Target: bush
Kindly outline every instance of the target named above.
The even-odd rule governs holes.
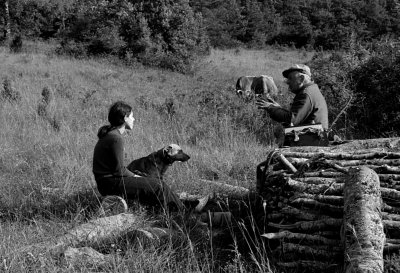
[[[11,52],[16,53],[21,52],[23,44],[21,35],[17,35],[15,36],[14,36],[10,43],[9,47]]]
[[[192,71],[193,64],[199,56],[209,53],[209,42],[203,24],[201,15],[194,13],[187,0],[174,1],[166,0],[148,1],[150,0],[134,1],[122,0],[116,1],[90,0],[83,2],[79,2],[69,19],[70,23],[67,28],[61,35],[63,39],[59,52],[69,53],[73,55],[110,54],[118,55],[124,58],[128,57],[147,65],[157,66],[186,73]]]
[[[313,70],[314,79],[320,87],[327,100],[330,119],[331,123],[338,117],[332,129],[336,133],[345,138],[369,138],[399,136],[400,132],[400,96],[397,91],[400,84],[400,80],[398,76],[400,72],[400,43],[391,41],[385,41],[368,48],[352,44],[349,51],[328,53],[321,52],[315,56],[309,64]]]
[[[354,70],[350,75],[354,83],[354,91],[358,99],[358,103],[353,105],[350,113],[352,119],[357,120],[356,127],[357,132],[368,137],[391,137],[400,135],[400,95],[398,91],[400,84],[400,45],[395,43],[391,45],[385,42],[382,47],[366,62]]]

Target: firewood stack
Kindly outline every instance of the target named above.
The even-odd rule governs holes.
[[[400,139],[377,139],[358,141],[340,145],[327,147],[294,147],[278,149],[270,152],[266,160],[257,166],[257,190],[264,200],[264,206],[267,210],[263,237],[266,241],[278,266],[289,272],[293,269],[300,270],[295,272],[341,272],[346,266],[345,249],[346,233],[351,232],[351,225],[344,220],[344,204],[358,201],[354,195],[349,194],[350,188],[354,183],[351,179],[351,173],[354,169],[358,170],[362,169],[366,174],[360,184],[366,186],[363,180],[371,180],[377,172],[376,181],[375,198],[368,195],[374,191],[372,184],[368,185],[364,191],[367,205],[360,213],[368,216],[376,214],[383,225],[384,234],[381,239],[384,253],[391,253],[400,250]],[[380,241],[378,233],[375,241]],[[347,186],[347,196],[344,194]],[[357,234],[353,234],[356,239]]]

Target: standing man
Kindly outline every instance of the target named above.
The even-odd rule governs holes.
[[[326,102],[317,85],[311,79],[311,72],[308,66],[301,64],[296,64],[281,73],[286,79],[290,91],[295,94],[290,110],[285,109],[271,99],[257,98],[256,104],[259,109],[265,109],[273,120],[280,122],[286,127],[293,126],[303,126],[315,124],[320,124],[324,131],[328,130],[328,111]]]

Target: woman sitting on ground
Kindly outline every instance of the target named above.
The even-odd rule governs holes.
[[[102,126],[99,130],[97,135],[99,139],[94,149],[93,164],[93,172],[98,189],[101,195],[116,195],[124,197],[128,199],[139,199],[139,201],[143,201],[147,204],[161,205],[165,208],[183,210],[184,206],[177,196],[162,180],[138,176],[129,171],[125,166],[123,162],[124,154],[124,142],[123,135],[129,130],[133,129],[134,118],[131,106],[119,100],[111,106],[109,110],[108,117],[109,125]]]

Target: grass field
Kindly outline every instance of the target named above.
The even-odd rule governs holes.
[[[109,105],[116,100],[125,100],[134,107],[135,127],[126,137],[126,161],[146,155],[170,143],[177,143],[192,157],[187,163],[173,165],[168,171],[165,179],[170,186],[178,192],[203,193],[208,190],[199,182],[201,178],[214,179],[249,188],[255,188],[255,167],[264,157],[273,142],[271,138],[274,124],[251,103],[240,101],[234,93],[234,86],[239,75],[272,75],[283,94],[278,100],[285,102],[289,98],[282,80],[281,71],[293,63],[304,63],[312,58],[312,52],[271,49],[259,50],[213,50],[210,56],[198,62],[192,74],[184,75],[164,70],[144,67],[139,64],[125,65],[111,59],[74,59],[54,55],[52,45],[37,43],[26,43],[23,53],[13,54],[5,47],[0,48],[0,71],[3,83],[8,80],[11,84],[10,92],[18,93],[21,99],[0,101],[0,240],[0,255],[3,268],[10,272],[89,272],[87,268],[77,269],[36,257],[33,262],[19,262],[16,255],[18,249],[37,242],[49,240],[85,220],[85,208],[92,205],[89,200],[78,196],[83,192],[94,192],[95,184],[91,171],[92,152],[96,141],[97,128],[107,123],[106,117]],[[125,255],[123,262],[116,262],[105,272],[211,272],[215,270],[212,259],[206,256],[200,257],[190,248],[168,248],[161,250],[130,249]],[[227,272],[245,272],[249,270],[238,257],[225,265]],[[50,90],[49,103],[43,106],[42,90],[46,87]],[[57,190],[57,194],[48,194],[48,188]]]

